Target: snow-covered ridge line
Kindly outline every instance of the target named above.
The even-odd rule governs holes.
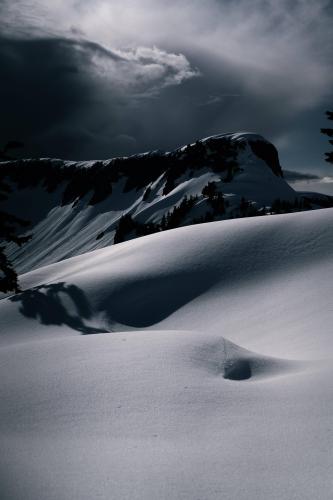
[[[128,156],[118,156],[103,160],[97,160],[99,159],[85,161],[65,160],[60,158],[44,157],[37,158],[40,162],[51,162],[55,165],[76,166],[89,168],[98,162],[108,166],[112,165],[112,162],[116,160],[126,160],[129,158],[170,155],[177,151],[184,151],[189,146],[193,146],[198,142],[205,144],[206,143],[211,140],[217,141],[218,140],[228,140],[241,142],[248,141],[259,141],[268,144],[272,144],[261,135],[256,133],[244,131],[245,132],[233,132],[211,135],[189,144],[177,147],[174,151],[166,151],[159,149],[146,151]],[[12,166],[22,161],[26,164],[36,161],[36,158],[28,158],[21,160],[4,160],[0,162],[0,165],[11,164]]]
[[[22,272],[92,250],[137,237],[181,226],[219,220],[265,214],[273,209],[278,212],[303,209],[304,202],[283,178],[277,150],[273,145],[257,134],[243,132],[209,137],[170,152],[154,151],[133,156],[102,161],[78,162],[49,159],[22,160],[0,163],[0,174],[9,189],[6,199],[0,207],[24,219],[31,221],[32,240],[20,249],[10,247],[9,252],[17,267]]]
[[[19,168],[23,166],[28,167],[34,165],[39,164],[45,169],[49,167],[66,168],[70,169],[74,167],[78,169],[84,168],[88,169],[95,166],[103,167],[115,168],[119,162],[123,162],[132,161],[136,159],[159,158],[172,158],[173,160],[184,159],[184,157],[179,159],[179,154],[196,147],[196,145],[200,145],[209,146],[211,144],[221,146],[219,153],[228,153],[224,159],[226,162],[228,154],[230,154],[232,149],[236,152],[247,144],[253,145],[255,142],[271,149],[270,153],[276,155],[274,168],[276,171],[277,175],[281,175],[281,167],[279,163],[277,152],[274,146],[261,135],[250,132],[232,133],[218,134],[206,137],[193,143],[179,147],[172,151],[154,150],[128,156],[115,157],[104,160],[77,161],[46,157],[37,159],[29,158],[20,160],[2,161],[0,164],[1,169],[7,171],[7,168]],[[224,149],[228,143],[230,147],[229,152]],[[199,150],[194,152],[198,154]],[[200,160],[205,159],[201,157]]]

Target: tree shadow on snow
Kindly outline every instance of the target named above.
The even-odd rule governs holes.
[[[18,309],[25,317],[39,320],[42,325],[66,325],[73,329],[82,333],[83,335],[101,333],[105,333],[105,330],[88,326],[84,320],[89,320],[92,316],[92,311],[89,303],[81,289],[74,285],[66,285],[63,281],[55,284],[43,285],[24,291],[8,299],[13,302],[19,302],[21,307]],[[75,314],[70,314],[66,307],[66,303],[70,308]]]

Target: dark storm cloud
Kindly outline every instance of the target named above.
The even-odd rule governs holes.
[[[319,176],[312,174],[304,173],[296,171],[291,171],[285,170],[284,173],[284,177],[288,182],[307,181],[319,180],[320,178]]]
[[[3,38],[0,41],[0,63],[4,77],[1,82],[1,115],[0,134],[3,141],[13,138],[18,138],[26,143],[27,149],[33,154],[40,154],[47,153],[50,147],[50,154],[56,153],[52,147],[52,138],[48,137],[51,132],[52,128],[60,130],[70,122],[74,122],[82,106],[94,100],[94,89],[81,69],[84,59],[84,53],[79,54],[72,44],[66,40],[56,39],[42,39],[22,40]],[[72,147],[64,141],[62,145],[65,153]],[[80,136],[80,129],[76,134]]]
[[[75,158],[104,157],[154,148],[168,149],[206,135],[237,130],[250,130],[263,134],[278,146],[284,165],[302,170],[319,165],[325,170],[322,153],[327,146],[318,129],[325,124],[323,111],[330,106],[333,82],[332,39],[332,6],[328,0],[252,0],[208,0],[204,2],[197,0],[122,0],[54,0],[48,4],[41,0],[0,0],[4,12],[0,17],[0,26],[7,37],[1,42],[0,61],[8,76],[1,89],[6,98],[6,124],[1,127],[1,136],[23,140],[28,144],[27,151]]]
[[[97,157],[123,153],[129,148],[135,151],[137,147],[136,139],[131,135],[139,125],[139,120],[133,116],[145,110],[145,100],[152,101],[161,89],[178,84],[196,74],[184,56],[167,53],[155,48],[117,53],[107,49],[97,43],[85,40],[72,40],[63,38],[21,39],[1,38],[0,43],[0,66],[5,77],[1,80],[2,116],[0,131],[2,141],[18,138],[26,144],[26,150],[33,155],[51,155],[83,158],[91,155]]]
[[[317,192],[328,195],[333,196],[333,178],[330,174],[323,177],[312,174],[309,174],[305,172],[289,171],[284,171],[284,177],[287,182],[297,191],[304,192]]]

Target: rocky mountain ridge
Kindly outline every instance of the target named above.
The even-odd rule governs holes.
[[[101,161],[77,162],[54,159],[34,159],[0,162],[0,175],[6,190],[0,207],[17,216],[31,221],[32,239],[20,249],[9,246],[8,251],[21,272],[115,243],[156,232],[191,224],[234,218],[292,211],[331,205],[329,198],[318,195],[318,200],[307,200],[292,189],[284,179],[276,148],[262,137],[251,133],[236,133],[212,136],[169,152],[158,150],[137,155]]]

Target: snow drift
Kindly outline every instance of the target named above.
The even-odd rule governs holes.
[[[333,254],[332,209],[311,212],[218,222],[181,228],[148,236],[91,252],[40,268],[21,276],[23,293],[0,300],[1,364],[0,438],[3,452],[0,459],[1,498],[14,500],[157,499],[298,499],[331,499],[332,431],[332,312]]]

